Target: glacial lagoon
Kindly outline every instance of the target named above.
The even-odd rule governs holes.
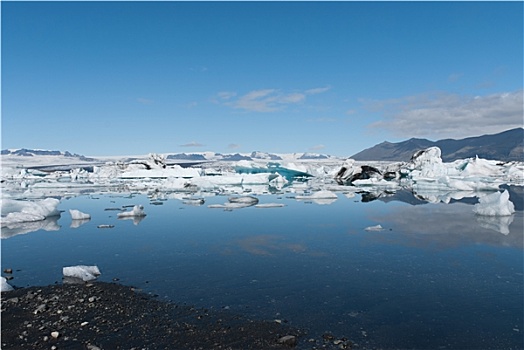
[[[400,349],[524,349],[523,232],[522,191],[518,188],[509,194],[517,210],[511,217],[482,217],[474,214],[472,202],[428,203],[405,191],[371,201],[365,194],[337,192],[337,199],[317,202],[297,199],[290,193],[257,195],[260,204],[277,203],[282,207],[268,208],[249,207],[231,210],[215,209],[207,206],[227,202],[228,196],[207,196],[203,205],[189,205],[176,198],[151,198],[143,194],[115,193],[88,194],[62,198],[58,208],[63,214],[32,227],[2,228],[2,268],[13,268],[13,279],[8,282],[16,287],[62,283],[62,267],[74,265],[97,265],[102,273],[98,280],[134,286],[162,300],[222,310],[260,319],[275,320],[308,330],[312,337],[329,332],[339,337],[346,337],[363,348]],[[116,208],[142,204],[147,217],[118,220]],[[73,222],[68,209],[76,209],[91,214],[91,221]],[[368,229],[380,224],[381,230]]]

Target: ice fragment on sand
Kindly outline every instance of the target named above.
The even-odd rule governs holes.
[[[479,203],[474,206],[473,210],[477,215],[490,216],[507,216],[511,215],[515,212],[514,205],[509,199],[509,193],[506,189],[503,193],[497,192],[493,193],[479,198]]]
[[[96,266],[92,266],[78,265],[76,266],[63,267],[63,273],[64,277],[69,277],[78,278],[84,281],[90,281],[95,279],[101,274],[99,268]]]

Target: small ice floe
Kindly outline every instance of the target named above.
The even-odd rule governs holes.
[[[248,207],[256,205],[259,201],[258,198],[251,196],[241,196],[239,197],[232,197],[228,198],[228,202],[223,204],[213,204],[208,206],[208,208],[219,208],[228,210],[232,209],[236,209]]]
[[[258,204],[254,206],[257,208],[274,208],[283,207],[286,205],[282,203],[264,203],[262,204]]]
[[[142,217],[146,216],[145,212],[144,211],[144,207],[141,205],[134,205],[132,210],[116,214],[118,218],[131,217]]]
[[[473,210],[475,214],[485,216],[510,216],[515,212],[514,205],[509,199],[509,193],[506,189],[504,192],[496,192],[479,198],[479,203],[474,206]]]
[[[13,289],[13,287],[7,283],[7,279],[4,277],[0,277],[0,292],[12,291]]]
[[[381,231],[385,229],[379,224],[378,225],[366,227],[365,230],[366,231]]]
[[[203,205],[205,202],[206,201],[202,198],[187,198],[183,200],[183,203],[187,205],[191,205],[196,206]]]
[[[232,197],[228,198],[228,201],[231,203],[237,203],[253,205],[257,204],[259,201],[259,199],[255,197],[251,196],[242,196],[238,197]]]
[[[97,228],[103,229],[110,228],[114,228],[114,225],[106,224],[100,224],[102,225],[98,225]]]
[[[77,279],[85,282],[95,280],[101,273],[97,266],[92,266],[79,265],[75,266],[63,267],[63,277],[71,279]],[[69,280],[69,282],[74,282],[74,280]]]
[[[91,219],[91,215],[86,213],[84,213],[78,210],[72,209],[69,210],[72,220],[86,220]]]

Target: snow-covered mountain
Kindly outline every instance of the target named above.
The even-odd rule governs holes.
[[[28,149],[23,148],[21,149],[5,149],[1,151],[1,155],[24,156],[24,157],[45,156],[55,156],[59,157],[60,156],[64,157],[77,158],[83,161],[92,161],[95,159],[86,157],[82,155],[77,154],[73,154],[68,151],[62,152],[63,151],[52,150]]]

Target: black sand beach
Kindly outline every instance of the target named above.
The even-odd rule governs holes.
[[[42,287],[24,288],[2,293],[1,310],[1,349],[14,349],[197,349],[350,349],[356,347],[349,340],[336,338],[330,334],[326,334],[320,339],[311,339],[306,332],[275,321],[250,320],[226,310],[209,310],[159,301],[135,288],[114,283],[95,282],[82,284],[60,284]]]

